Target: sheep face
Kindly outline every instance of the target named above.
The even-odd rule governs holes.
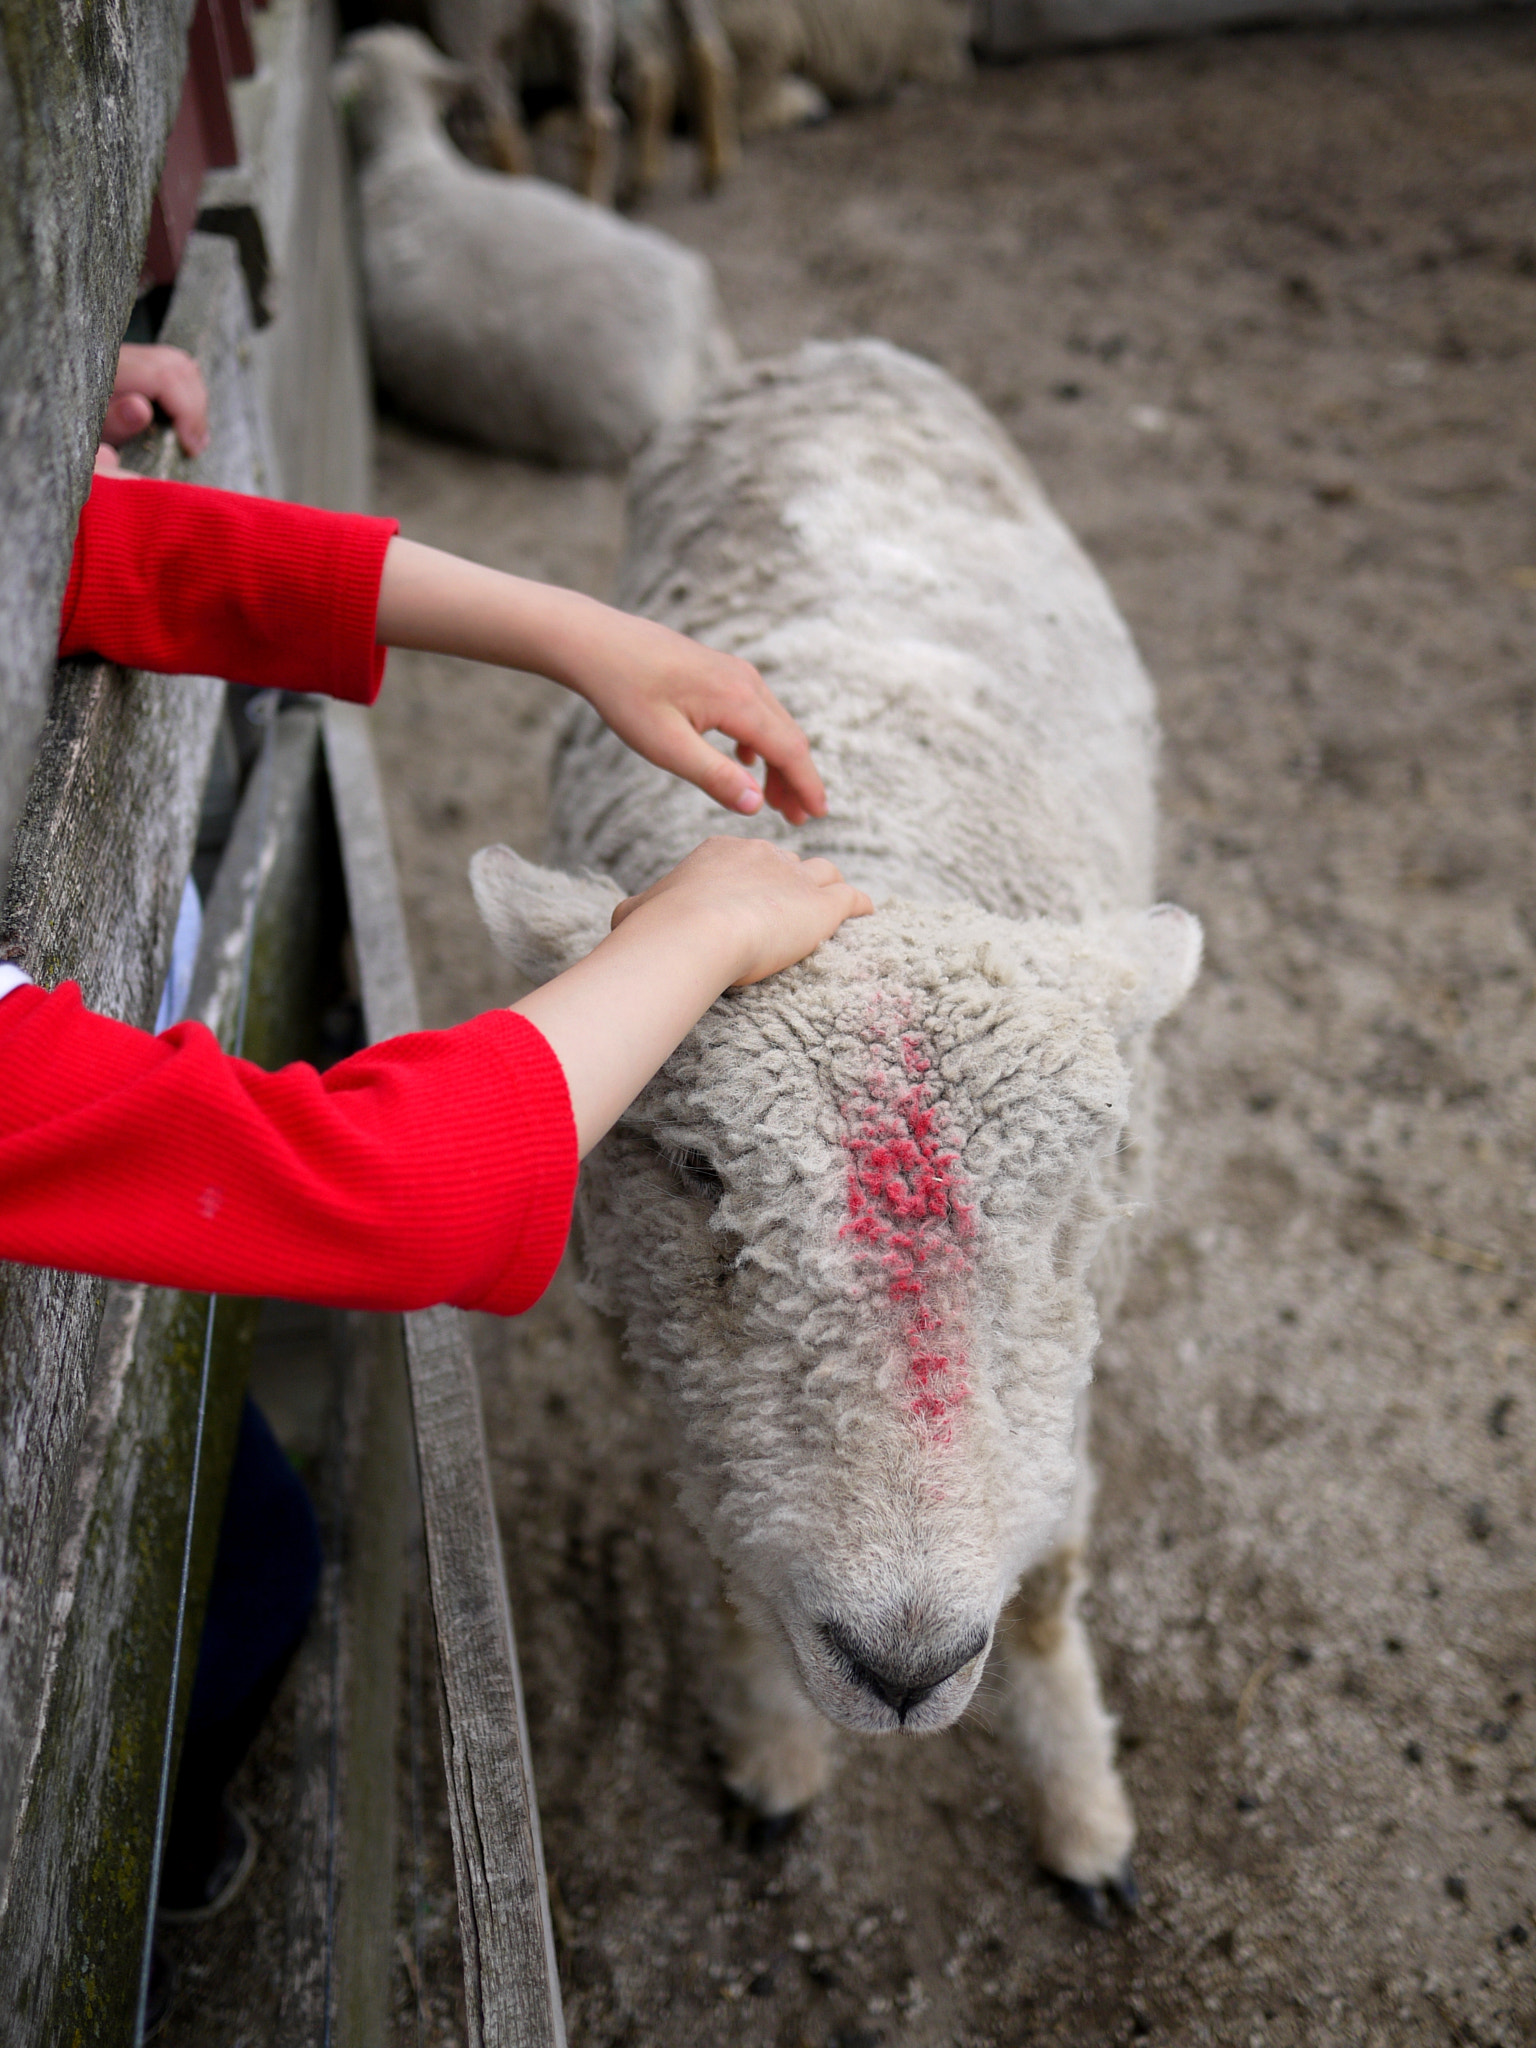
[[[1044,1553],[1069,1507],[1075,1414],[1097,1330],[1088,1267],[1113,1207],[1102,1185],[1128,1115],[1126,1044],[1184,992],[1198,953],[1198,927],[1181,912],[1129,913],[1089,927],[1018,923],[967,908],[888,904],[790,971],[720,999],[586,1164],[580,1207],[591,1298],[624,1319],[631,1352],[660,1375],[683,1442],[682,1504],[727,1572],[737,1606],[787,1645],[808,1697],[829,1719],[865,1732],[938,1730],[962,1713],[979,1679],[998,1615],[1023,1570]],[[492,848],[475,860],[476,900],[503,949],[535,976],[559,969],[605,930],[613,886],[549,875]]]

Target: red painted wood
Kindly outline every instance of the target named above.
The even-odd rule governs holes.
[[[199,0],[189,32],[188,65],[177,115],[168,141],[160,184],[154,199],[141,285],[168,284],[174,279],[185,243],[194,223],[204,174],[208,169],[233,165],[239,157],[227,86],[230,50],[225,35],[227,0]]]
[[[219,33],[224,61],[223,74],[226,79],[248,77],[256,70],[256,56],[251,27],[251,0],[213,0],[213,17]]]

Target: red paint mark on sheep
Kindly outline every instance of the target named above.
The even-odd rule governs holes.
[[[948,1123],[928,1077],[932,1069],[920,1035],[910,1030],[910,1002],[883,990],[872,1000],[860,1033],[872,1056],[861,1094],[843,1105],[844,1145],[852,1157],[847,1184],[848,1217],[839,1234],[854,1240],[857,1258],[879,1262],[907,1351],[907,1411],[934,1444],[952,1441],[954,1411],[968,1393],[960,1285],[971,1266],[962,1246],[975,1234],[974,1208],[961,1198],[966,1185]]]

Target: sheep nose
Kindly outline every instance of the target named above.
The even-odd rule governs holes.
[[[821,1632],[847,1679],[865,1688],[889,1706],[903,1725],[912,1711],[985,1649],[989,1632],[984,1628],[970,1634],[964,1642],[938,1655],[919,1659],[886,1649],[874,1653],[838,1620],[823,1624]]]

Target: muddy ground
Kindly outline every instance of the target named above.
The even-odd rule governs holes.
[[[573,2041],[577,2048],[1021,2048],[1026,2045],[1536,2042],[1536,1383],[1536,862],[1536,23],[1528,16],[1291,35],[1272,33],[1048,60],[756,145],[722,195],[696,197],[684,153],[646,216],[711,256],[743,350],[767,353],[813,335],[880,334],[942,362],[1000,414],[1108,579],[1162,692],[1165,891],[1205,919],[1208,969],[1162,1040],[1169,1074],[1162,1187],[1138,1280],[1099,1357],[1094,1629],[1140,1825],[1141,1919],[1108,1934],[1081,1928],[1036,1873],[1005,1741],[985,1709],[927,1743],[846,1744],[837,1785],[782,1848],[754,1857],[727,1836],[708,1750],[711,1569],[672,1509],[667,1436],[566,1271],[531,1316],[477,1326]],[[463,877],[469,852],[494,838],[538,855],[552,688],[396,656],[376,726],[428,1019],[447,1023],[514,992],[479,934]],[[417,537],[603,593],[623,542],[620,486],[486,458],[384,423],[377,498]],[[441,1820],[430,1815],[428,2039],[454,2039]],[[400,2040],[416,2039],[402,1965]]]

